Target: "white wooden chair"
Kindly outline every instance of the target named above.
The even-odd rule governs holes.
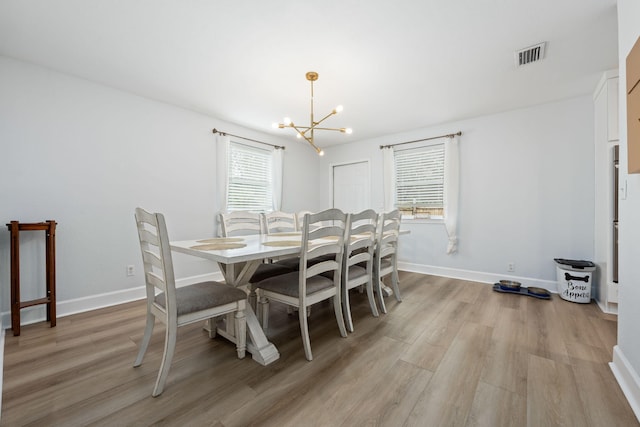
[[[302,240],[299,270],[281,276],[269,278],[255,284],[258,290],[259,304],[259,312],[264,329],[268,328],[269,300],[275,300],[297,308],[306,359],[312,361],[312,354],[309,335],[307,313],[307,307],[327,299],[333,299],[335,316],[341,336],[346,337],[346,333],[340,299],[340,278],[344,245],[344,234],[347,215],[337,209],[330,209],[319,213],[306,215],[302,232]],[[309,261],[315,258],[328,256],[332,258],[313,264]],[[329,221],[332,225],[314,228],[323,221]]]
[[[345,244],[342,267],[341,289],[342,293],[341,297],[347,331],[354,332],[349,299],[349,291],[355,287],[365,286],[371,310],[374,317],[378,317],[378,313],[373,292],[373,282],[372,278],[374,258],[374,251],[376,240],[376,228],[378,221],[378,214],[371,209],[355,214],[349,214],[346,225]]]
[[[219,214],[219,221],[221,228],[222,237],[230,237],[247,235],[264,234],[265,232],[263,214],[244,211],[231,211],[233,212]],[[265,260],[265,263],[260,264],[249,280],[250,285],[249,290],[248,301],[255,310],[256,306],[256,297],[255,288],[253,284],[267,278],[272,277],[291,272],[293,269],[285,264],[271,263],[271,260]]]
[[[398,241],[401,218],[399,210],[395,210],[388,213],[383,213],[379,221],[377,233],[375,253],[374,257],[373,272],[374,288],[377,293],[381,311],[387,313],[382,290],[382,278],[390,274],[391,276],[393,291],[398,302],[402,301],[400,294],[397,264],[397,257]]]
[[[302,210],[296,213],[296,222],[297,230],[302,232],[304,219],[305,214],[310,214],[314,213],[308,210]]]
[[[147,307],[146,326],[134,367],[140,366],[150,341],[156,318],[166,325],[164,351],[157,379],[152,394],[155,398],[162,393],[174,353],[178,326],[209,320],[211,329],[210,337],[214,337],[216,329],[212,317],[235,313],[234,330],[237,341],[237,356],[244,359],[246,348],[246,320],[244,311],[246,306],[246,293],[227,284],[210,281],[176,288],[171,252],[164,215],[157,213],[150,213],[138,207],[135,214],[144,267],[147,299]]]
[[[220,213],[219,216],[221,227],[222,237],[229,237],[256,234],[264,234],[262,214],[243,211],[235,211],[228,213]],[[290,272],[291,268],[281,265],[269,263],[262,263],[254,273],[249,281],[251,283],[257,282],[269,277]],[[251,296],[249,301],[255,302]]]
[[[266,234],[271,234],[291,232],[297,232],[298,228],[296,224],[296,214],[277,211],[274,212],[263,214],[263,228]],[[271,262],[277,261],[279,265],[284,266],[292,270],[297,269],[298,257],[279,257],[271,259]]]
[[[296,219],[296,214],[277,211],[264,214],[263,217],[264,222],[263,225],[266,234],[270,234],[282,232],[294,232],[298,230]]]
[[[223,237],[229,237],[256,234],[263,234],[261,214],[247,211],[231,211],[233,212],[219,214],[219,221],[221,229],[221,233]]]

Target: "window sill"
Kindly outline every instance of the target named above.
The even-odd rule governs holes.
[[[401,223],[406,224],[444,224],[444,219],[442,218],[416,218],[403,216],[401,220]]]

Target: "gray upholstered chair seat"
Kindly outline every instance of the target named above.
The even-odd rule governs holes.
[[[292,258],[287,258],[276,261],[274,264],[283,266],[290,269],[291,270],[299,270],[299,266],[300,258],[298,257],[294,257]]]
[[[349,279],[354,280],[361,277],[367,276],[367,269],[359,265],[353,265],[349,267],[349,271],[348,275]],[[321,274],[328,278],[333,278],[333,272],[329,271],[331,272],[327,272]]]
[[[246,293],[241,290],[220,282],[209,281],[176,288],[176,294],[177,312],[178,316],[204,310],[213,307],[221,306],[229,303],[246,299]],[[155,296],[155,303],[165,309],[165,297],[163,292]]]
[[[294,258],[289,258],[278,261],[275,264],[283,265],[292,270],[299,270],[299,264],[300,260],[299,256]],[[335,260],[335,255],[325,255],[310,259],[307,262],[307,267],[310,267],[321,262],[329,260]]]
[[[389,259],[382,259],[380,262],[380,269],[385,269],[392,268],[393,266],[393,264],[391,260]],[[366,268],[366,263],[362,262],[364,263],[358,263],[357,266],[359,266],[363,268]]]
[[[367,276],[367,270],[361,266],[357,265],[353,265],[349,267],[348,276],[351,279],[356,279],[362,277]]]
[[[288,273],[293,271],[294,269],[278,263],[270,263],[268,264],[260,264],[256,271],[252,276],[249,282],[253,284],[261,281],[271,277],[277,276]]]
[[[389,268],[393,268],[393,264],[392,260],[388,259],[382,259],[380,262],[380,268],[381,270],[385,270]]]
[[[292,272],[282,275],[266,279],[256,284],[255,286],[266,291],[270,291],[293,297],[299,297],[299,272]],[[306,282],[307,291],[307,295],[310,295],[333,286],[333,280],[323,276],[319,275],[308,278]]]

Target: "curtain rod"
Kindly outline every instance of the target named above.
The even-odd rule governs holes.
[[[273,147],[276,149],[280,149],[284,150],[285,148],[284,146],[280,146],[260,141],[253,139],[240,136],[232,134],[217,130],[215,127],[212,131],[214,135],[215,134],[218,133],[223,136],[231,136],[237,138],[254,142]]]
[[[425,141],[437,139],[442,138],[452,138],[455,136],[461,136],[463,132],[459,131],[456,133],[450,134],[437,136],[433,137],[416,140],[399,143],[386,145],[380,145],[380,149],[389,148],[399,145],[402,145],[412,143]]]

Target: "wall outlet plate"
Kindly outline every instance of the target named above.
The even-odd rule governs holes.
[[[619,199],[622,200],[626,200],[627,196],[627,180],[625,179],[621,184],[619,188]]]

